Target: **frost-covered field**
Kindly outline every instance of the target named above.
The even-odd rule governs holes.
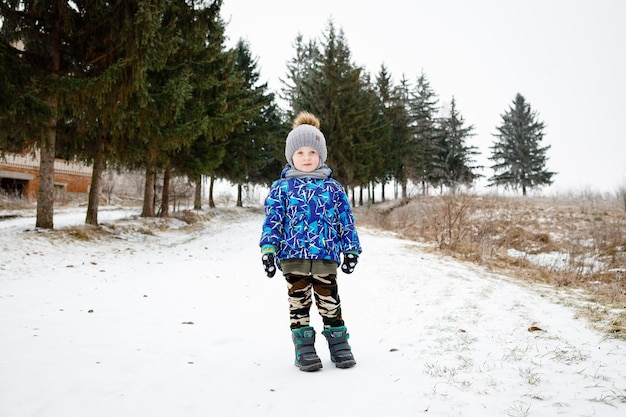
[[[209,223],[189,225],[177,220],[149,220],[136,218],[137,212],[116,210],[100,216],[103,228],[79,233],[65,228],[83,223],[85,211],[60,213],[55,219],[55,231],[34,230],[34,218],[0,220],[0,417],[117,416],[315,416],[327,413],[356,416],[623,416],[626,411],[626,342],[606,338],[589,327],[552,289],[532,287],[421,251],[419,246],[390,234],[360,229],[364,252],[354,274],[340,276],[340,295],[358,366],[344,371],[332,367],[323,337],[316,344],[325,366],[319,373],[303,373],[294,367],[288,320],[286,286],[279,275],[270,280],[263,275],[257,244],[262,218],[260,210],[217,210]],[[315,311],[313,324],[321,331],[321,323]]]

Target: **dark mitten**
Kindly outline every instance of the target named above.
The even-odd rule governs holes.
[[[275,260],[275,255],[272,253],[267,253],[262,255],[262,261],[265,271],[266,275],[270,278],[271,278],[275,275],[276,271]]]
[[[358,261],[358,255],[351,253],[348,253],[344,254],[343,264],[341,265],[341,269],[344,273],[349,274],[353,272],[356,265]]]

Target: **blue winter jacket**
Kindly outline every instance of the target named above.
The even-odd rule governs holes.
[[[341,184],[330,176],[326,179],[298,178],[285,179],[284,169],[281,178],[273,183],[265,202],[265,220],[260,241],[260,247],[274,246],[277,260],[294,259],[321,259],[332,260],[340,264],[340,255],[347,252],[362,253],[357,232],[354,223],[354,219],[347,196]]]

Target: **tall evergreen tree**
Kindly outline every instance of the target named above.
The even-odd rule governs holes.
[[[492,153],[489,159],[495,162],[491,167],[494,171],[494,175],[489,180],[489,186],[495,186],[502,185],[506,188],[510,188],[514,190],[521,188],[523,196],[527,195],[527,190],[533,188],[552,184],[552,177],[557,173],[546,170],[547,154],[550,146],[540,146],[544,136],[543,131],[545,127],[544,123],[538,120],[537,114],[526,101],[522,95],[518,93],[509,108],[502,116],[502,124],[496,128],[498,133],[493,135],[496,139],[491,147]]]
[[[236,52],[225,48],[225,27],[219,13],[222,1],[215,1],[207,8],[197,10],[197,15],[190,27],[196,27],[197,40],[188,56],[188,66],[190,70],[193,91],[183,113],[187,119],[201,121],[202,128],[199,135],[193,139],[191,143],[176,150],[170,154],[170,163],[175,173],[186,176],[195,186],[194,209],[202,209],[202,176],[212,174],[223,161],[227,138],[242,117],[239,103],[232,98],[242,88],[244,81],[235,68]]]
[[[473,136],[474,125],[465,126],[465,120],[456,107],[456,99],[452,97],[449,111],[447,116],[441,119],[441,128],[442,134],[439,138],[439,142],[437,148],[438,151],[436,156],[438,163],[439,170],[433,176],[440,185],[449,187],[454,193],[460,184],[468,185],[472,183],[478,175],[473,171],[479,167],[475,166],[473,157],[478,154],[476,147],[467,145],[466,140]]]
[[[310,40],[305,43],[302,35],[298,34],[293,44],[295,51],[295,56],[288,62],[286,79],[281,79],[282,87],[280,97],[287,104],[287,119],[292,121],[305,96],[311,95],[311,83],[307,81],[311,78],[315,71],[318,71],[321,64],[321,56],[318,44],[315,40]]]
[[[360,186],[359,204],[363,204],[363,192],[366,188],[369,194],[368,201],[373,201],[373,196],[370,192],[378,182],[384,182],[385,160],[386,151],[390,144],[390,126],[387,121],[384,107],[378,95],[376,84],[371,82],[368,73],[362,77],[362,94],[361,105],[365,113],[363,118],[364,124],[360,129],[356,142],[361,158],[355,169],[355,184]]]
[[[8,65],[0,71],[5,79],[15,74],[7,74],[8,69],[19,67],[24,71],[24,76],[18,75],[17,80],[26,82],[18,89],[6,88],[18,105],[14,109],[9,111],[9,120],[19,117],[19,122],[29,127],[17,129],[11,133],[19,140],[38,148],[40,157],[36,226],[53,229],[54,190],[54,166],[59,115],[64,113],[63,94],[68,94],[71,87],[71,76],[81,68],[76,68],[72,53],[75,33],[75,11],[67,1],[6,0],[0,3],[0,10],[2,17],[2,51],[4,56],[8,58]],[[23,106],[34,105],[32,109]],[[15,85],[9,81],[8,86]]]
[[[383,64],[375,78],[375,91],[379,103],[380,115],[383,121],[380,136],[377,145],[383,156],[383,165],[378,173],[376,173],[376,181],[381,184],[383,202],[385,199],[385,185],[391,178],[391,156],[392,152],[391,143],[392,138],[391,109],[393,105],[392,97],[393,87],[393,83],[391,75],[385,65]]]
[[[382,185],[382,198],[385,199],[385,183],[392,180],[402,184],[403,197],[406,197],[406,184],[407,176],[405,172],[405,160],[409,152],[409,146],[411,137],[410,128],[410,122],[408,110],[408,81],[403,78],[398,86],[393,85],[391,74],[388,73],[387,69],[383,64],[376,79],[377,92],[382,108],[382,112],[385,123],[383,132],[379,141],[379,145],[384,156],[384,166],[378,177]]]
[[[199,65],[194,60],[199,57],[198,49],[206,48],[206,23],[219,13],[222,0],[214,0],[207,8],[204,1],[167,0],[165,11],[152,17],[154,22],[159,26],[158,37],[145,47],[145,54],[156,56],[146,74],[145,82],[135,95],[131,97],[128,111],[124,114],[125,122],[132,126],[132,130],[127,139],[126,146],[120,154],[126,158],[123,162],[127,165],[145,167],[144,203],[141,216],[148,217],[155,217],[155,181],[158,170],[169,166],[172,155],[188,146],[208,129],[209,123],[197,101],[193,100],[201,75],[194,72]]]
[[[328,164],[334,171],[335,177],[346,186],[360,185],[362,180],[358,172],[362,163],[359,146],[367,135],[367,130],[371,128],[370,104],[362,101],[365,88],[362,77],[362,69],[351,62],[351,54],[342,30],[337,30],[331,19],[323,35],[319,52],[307,51],[303,56],[311,64],[308,68],[298,67],[304,69],[300,79],[291,79],[292,83],[296,84],[294,98],[294,113],[304,110],[314,113],[321,120],[321,130],[325,134],[329,148]]]
[[[434,175],[436,168],[436,160],[435,156],[438,151],[437,145],[438,137],[442,134],[437,125],[438,98],[424,72],[422,71],[411,94],[410,103],[411,125],[413,129],[413,137],[410,164],[408,171],[410,178],[422,185],[422,190],[423,194],[427,194],[427,184],[434,181]]]
[[[70,105],[73,134],[60,142],[64,156],[68,158],[77,157],[92,164],[93,170],[85,223],[98,225],[98,212],[103,173],[108,165],[119,164],[120,159],[125,159],[118,153],[118,148],[126,148],[127,137],[131,136],[134,129],[125,116],[129,113],[132,97],[145,87],[147,71],[163,58],[160,54],[170,54],[170,50],[155,43],[160,39],[161,31],[157,16],[163,15],[166,4],[165,0],[145,4],[141,1],[133,0],[125,2],[91,1],[75,1],[76,9],[82,23],[77,36],[76,59],[81,62],[82,72],[75,74],[77,89],[76,93],[67,100]],[[155,50],[146,53],[146,46],[151,44]]]
[[[261,131],[260,142],[260,164],[255,171],[250,173],[250,181],[254,184],[270,185],[275,180],[285,164],[284,149],[285,139],[289,132],[291,124],[283,111],[274,100],[264,107],[259,115],[260,121],[266,127]]]
[[[273,93],[268,92],[267,83],[259,83],[260,75],[258,68],[258,59],[253,57],[248,44],[241,39],[236,46],[236,70],[241,76],[243,83],[240,90],[231,98],[238,105],[240,119],[233,131],[229,134],[225,149],[228,157],[224,159],[217,172],[220,176],[229,180],[237,185],[238,192],[236,205],[239,207],[243,206],[242,191],[244,184],[256,181],[262,168],[266,163],[264,151],[275,133],[281,127],[271,124],[277,120],[273,113],[276,109]]]
[[[198,34],[193,23],[198,17],[185,0],[170,0],[166,9],[160,17],[163,34],[169,39],[170,53],[164,56],[162,61],[150,68],[147,74],[147,99],[142,106],[143,97],[141,97],[132,113],[137,123],[137,128],[131,137],[141,159],[135,162],[141,164],[145,169],[144,203],[141,216],[146,217],[156,216],[155,203],[155,181],[158,170],[169,166],[169,158],[171,154],[190,144],[202,132],[204,119],[199,120],[188,117],[188,104],[191,100],[193,92],[192,72],[189,67],[191,55],[198,39]]]
[[[125,141],[128,131],[126,102],[129,96],[139,94],[144,84],[148,63],[161,59],[160,54],[166,50],[164,43],[159,44],[159,36],[170,41],[158,23],[164,6],[170,0],[112,2],[101,0],[76,0],[72,2],[52,1],[3,1],[0,6],[8,24],[2,28],[3,46],[7,41],[11,46],[12,62],[18,57],[25,75],[12,74],[11,78],[21,83],[20,96],[10,101],[18,103],[3,121],[13,123],[11,130],[24,145],[37,147],[41,154],[40,183],[38,198],[37,226],[52,227],[54,157],[78,158],[93,163],[93,174],[86,222],[96,224],[101,172],[115,149],[115,139],[126,148]],[[37,107],[42,101],[47,106]],[[42,119],[46,125],[41,129]]]

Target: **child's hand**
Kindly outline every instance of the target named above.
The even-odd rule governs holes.
[[[344,256],[343,264],[341,265],[341,269],[344,273],[349,274],[353,272],[356,265],[358,261],[358,255],[351,253],[345,253]]]
[[[265,271],[266,275],[270,278],[271,278],[275,275],[276,271],[275,260],[275,255],[272,253],[267,253],[262,255],[262,261]]]

